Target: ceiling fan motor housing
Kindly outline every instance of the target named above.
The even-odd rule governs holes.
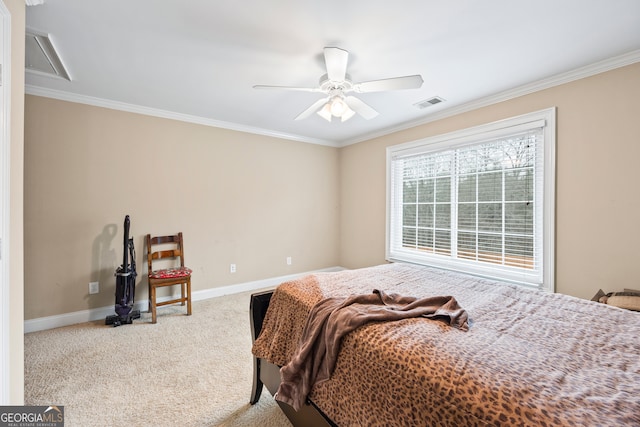
[[[350,76],[347,74],[345,74],[345,79],[340,81],[333,81],[328,78],[328,74],[324,74],[319,81],[319,87],[320,91],[327,93],[330,95],[335,91],[346,92],[352,90],[353,86]]]

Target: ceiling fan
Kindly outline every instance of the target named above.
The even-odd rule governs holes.
[[[335,47],[324,47],[324,56],[327,73],[320,78],[319,85],[313,88],[282,86],[254,85],[254,89],[275,89],[323,93],[325,97],[317,101],[297,116],[294,120],[301,120],[307,118],[315,112],[328,121],[333,117],[339,117],[343,122],[351,118],[356,112],[366,119],[375,118],[379,113],[369,105],[352,95],[346,95],[352,92],[361,93],[420,88],[423,82],[421,75],[414,75],[376,80],[358,83],[353,83],[350,77],[346,72],[349,55],[348,51]]]

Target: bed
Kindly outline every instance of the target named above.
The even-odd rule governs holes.
[[[508,425],[546,426],[569,425],[600,426],[640,426],[640,313],[559,294],[552,294],[454,272],[403,263],[393,263],[368,268],[316,274],[281,284],[272,292],[253,294],[251,302],[254,366],[254,383],[250,403],[257,403],[264,383],[272,395],[276,394],[280,382],[279,368],[288,364],[295,354],[310,312],[317,303],[326,299],[371,293],[373,289],[421,298],[451,294],[468,313],[470,328],[465,332],[438,320],[419,318],[367,323],[345,336],[331,378],[313,386],[303,407],[296,411],[284,402],[277,402],[295,426],[485,426]]]

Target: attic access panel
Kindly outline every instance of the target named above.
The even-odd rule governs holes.
[[[35,32],[31,30],[27,30],[25,36],[25,67],[26,71],[65,79],[70,81],[71,79],[54,47],[48,35]]]

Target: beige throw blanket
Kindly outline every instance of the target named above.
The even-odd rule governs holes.
[[[327,298],[318,302],[312,309],[302,334],[301,340],[292,360],[281,368],[281,383],[275,398],[290,405],[297,410],[303,405],[313,385],[329,379],[335,365],[342,337],[368,322],[397,320],[420,317],[447,320],[450,325],[464,331],[468,331],[468,316],[465,310],[460,307],[454,297],[450,296],[429,297],[420,299],[392,294],[387,294],[379,290],[374,290],[372,294],[351,296],[346,298]]]

